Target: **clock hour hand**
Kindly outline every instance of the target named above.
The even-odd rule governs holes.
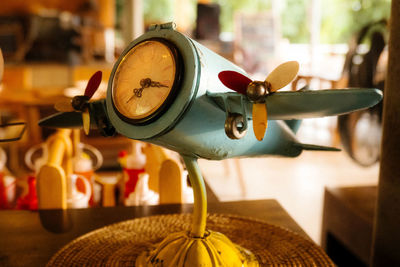
[[[129,103],[135,96],[136,95],[132,95],[128,100],[126,103]]]
[[[142,96],[142,92],[144,88],[143,87],[141,88],[137,88],[133,89],[133,94],[128,100],[126,103],[129,103],[135,96],[140,98]]]
[[[134,95],[132,96],[141,97],[142,96],[142,92],[144,88],[142,87],[143,88],[135,89],[133,91]]]

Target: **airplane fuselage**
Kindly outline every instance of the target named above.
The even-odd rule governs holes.
[[[301,148],[293,146],[296,141],[293,133],[283,121],[269,121],[267,133],[263,141],[258,141],[255,137],[252,130],[252,124],[248,122],[248,131],[244,138],[237,140],[232,140],[225,135],[224,124],[228,113],[220,109],[211,98],[207,97],[207,93],[216,93],[233,92],[222,84],[218,77],[218,73],[222,70],[232,70],[246,74],[242,69],[198,43],[174,30],[156,27],[131,43],[126,51],[144,40],[154,38],[163,38],[174,44],[182,55],[184,69],[183,69],[181,86],[174,102],[170,105],[165,113],[156,120],[148,124],[142,125],[131,124],[125,120],[116,112],[112,98],[112,80],[119,62],[116,63],[110,78],[107,99],[107,114],[116,131],[130,138],[145,141],[166,147],[184,155],[217,160],[234,157],[269,155],[276,155],[293,157],[301,154]]]

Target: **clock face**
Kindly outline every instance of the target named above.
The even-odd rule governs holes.
[[[177,67],[178,63],[177,51],[172,45],[164,41],[155,39],[142,42],[133,47],[122,59],[115,72],[112,85],[112,95],[113,103],[119,114],[124,119],[134,123],[146,121],[150,118],[155,118],[161,111],[165,109],[176,91],[178,72]]]

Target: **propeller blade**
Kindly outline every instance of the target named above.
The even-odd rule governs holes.
[[[81,112],[60,112],[62,113],[57,113],[47,117],[39,121],[39,126],[43,127],[58,128],[81,128],[82,126],[82,117]]]
[[[267,82],[271,84],[271,87],[270,92],[274,92],[284,87],[292,81],[296,76],[299,70],[299,63],[296,61],[290,61],[283,63],[277,67],[270,73],[266,79]]]
[[[90,115],[87,109],[86,110],[82,112],[82,116],[83,128],[86,135],[88,135],[90,130]]]
[[[98,88],[101,82],[102,78],[102,73],[101,71],[97,71],[97,72],[93,74],[89,80],[87,85],[85,91],[84,95],[90,99],[94,94]]]
[[[220,80],[226,87],[244,95],[246,95],[246,91],[248,84],[252,82],[253,81],[244,75],[238,72],[232,71],[223,71],[218,74],[218,76]]]
[[[259,141],[263,140],[267,127],[267,114],[266,103],[254,103],[253,106],[252,110],[253,122],[253,130],[256,137]]]
[[[60,101],[56,103],[54,107],[57,111],[64,112],[71,112],[75,111],[71,104],[71,99],[67,99]]]

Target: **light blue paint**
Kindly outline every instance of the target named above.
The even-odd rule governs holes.
[[[109,122],[118,132],[127,137],[152,143],[165,147],[187,156],[218,160],[235,157],[247,157],[271,155],[276,156],[294,157],[299,155],[304,148],[313,149],[319,148],[311,146],[300,146],[294,134],[297,127],[295,123],[290,127],[283,120],[288,120],[337,115],[372,106],[379,102],[382,97],[380,90],[371,89],[329,90],[286,92],[275,93],[266,99],[266,103],[268,111],[268,129],[265,137],[261,142],[255,138],[252,127],[251,115],[252,103],[248,101],[246,97],[234,92],[223,85],[218,78],[218,72],[226,70],[232,70],[246,74],[242,69],[191,39],[174,30],[170,24],[153,26],[151,30],[132,42],[124,51],[114,66],[109,82],[105,107],[94,112],[90,107],[92,122],[104,111]],[[135,125],[125,122],[119,117],[114,109],[112,101],[112,82],[117,66],[127,52],[138,43],[151,38],[163,38],[176,45],[184,60],[184,74],[180,90],[175,100],[164,114],[155,121],[145,125]],[[224,125],[227,115],[227,103],[230,111],[242,114],[248,121],[248,132],[241,140],[230,140],[225,134]],[[56,116],[50,120],[54,123]],[[79,119],[74,119],[75,124]]]

